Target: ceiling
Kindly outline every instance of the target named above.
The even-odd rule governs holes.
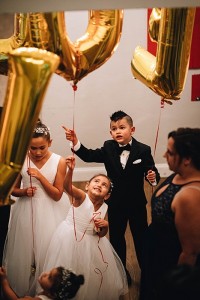
[[[0,13],[5,13],[28,12],[49,12],[58,11],[81,10],[89,10],[93,9],[97,10],[102,9],[121,9],[142,8],[165,7],[196,7],[200,6],[200,0],[147,0],[85,0],[28,0],[30,1],[24,0],[0,0],[1,3],[0,8]]]

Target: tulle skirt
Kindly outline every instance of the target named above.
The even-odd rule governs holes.
[[[3,264],[6,268],[9,281],[12,288],[18,296],[22,297],[26,295],[35,296],[37,280],[43,269],[45,259],[47,250],[52,237],[57,227],[66,216],[70,206],[69,198],[65,195],[60,201],[56,202],[48,198],[35,198],[31,199],[27,197],[19,198],[13,206],[12,205],[8,233],[4,251]],[[32,267],[35,263],[35,272]]]
[[[84,283],[81,287],[74,299],[79,300],[117,300],[120,296],[128,293],[128,289],[126,276],[124,268],[119,258],[107,238],[105,237],[99,239],[98,234],[79,231],[75,232],[72,224],[68,224],[67,221],[63,221],[58,227],[51,241],[47,254],[44,267],[44,272],[58,266],[63,266],[73,271],[77,274],[83,274],[85,279]]]

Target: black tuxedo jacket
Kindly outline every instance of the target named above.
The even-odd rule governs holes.
[[[81,146],[79,150],[74,153],[85,162],[91,162],[104,163],[107,173],[108,177],[112,180],[114,187],[111,196],[107,202],[111,206],[117,209],[125,207],[128,209],[133,207],[136,208],[140,206],[146,205],[147,201],[144,191],[144,177],[146,180],[146,175],[149,169],[156,171],[156,179],[158,184],[160,176],[154,162],[153,158],[151,154],[151,149],[149,146],[139,142],[136,139],[132,138],[132,142],[131,149],[127,163],[124,170],[120,162],[120,157],[117,150],[118,146],[117,142],[113,140],[107,140],[101,148],[94,149],[88,149],[81,144]]]

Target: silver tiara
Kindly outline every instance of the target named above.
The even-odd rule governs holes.
[[[47,135],[49,133],[50,135],[50,129],[47,127],[36,127],[33,132],[38,134],[42,134]]]

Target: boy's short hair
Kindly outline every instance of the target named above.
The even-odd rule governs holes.
[[[123,119],[121,118],[125,118],[130,126],[133,126],[133,121],[131,117],[127,114],[124,112],[120,110],[115,112],[110,116],[111,123],[112,121],[114,122],[118,122],[116,121]]]

